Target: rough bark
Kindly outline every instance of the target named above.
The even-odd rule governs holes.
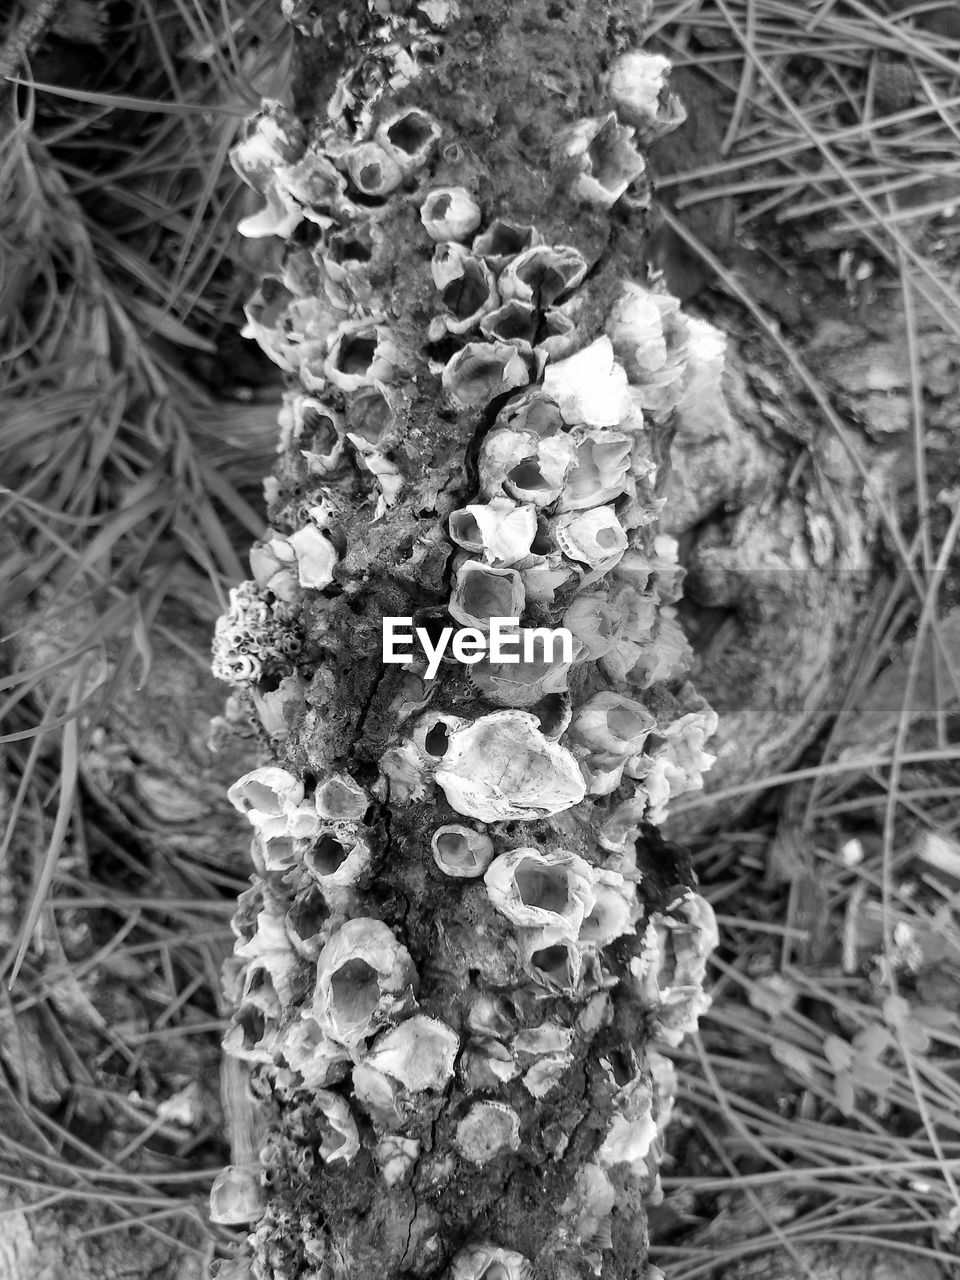
[[[683,852],[656,835],[672,795],[698,786],[714,715],[684,678],[689,652],[674,613],[680,581],[672,540],[657,537],[658,481],[673,429],[692,413],[722,413],[719,334],[685,319],[668,296],[624,283],[643,274],[636,217],[649,203],[632,129],[646,143],[676,117],[669,95],[617,94],[610,63],[639,40],[642,5],[440,4],[287,6],[302,36],[295,115],[271,106],[234,161],[267,202],[243,229],[287,238],[250,311],[250,331],[295,380],[281,415],[281,463],[266,487],[271,528],[217,633],[215,669],[236,686],[233,714],[257,716],[275,763],[244,776],[231,792],[254,826],[254,884],[237,911],[237,954],[227,984],[239,1007],[225,1049],[253,1066],[251,1086],[271,1125],[261,1161],[227,1169],[212,1199],[219,1220],[258,1221],[249,1248],[220,1275],[367,1277],[649,1277],[644,1201],[657,1193],[657,1163],[673,1090],[662,1046],[677,1043],[703,1007],[704,958],[715,937],[710,909],[693,892]],[[580,645],[573,666],[543,661],[523,672],[445,662],[432,682],[421,663],[382,665],[382,618],[467,622],[517,612],[524,627],[569,625]]]

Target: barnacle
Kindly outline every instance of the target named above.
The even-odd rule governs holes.
[[[384,1134],[377,1142],[375,1157],[385,1183],[389,1187],[401,1181],[415,1163],[420,1153],[421,1143],[418,1139],[407,1138],[394,1134]]]
[[[516,223],[497,217],[485,230],[474,239],[472,247],[474,252],[484,258],[495,272],[499,272],[515,257],[530,248],[540,243],[540,236],[535,227],[529,224]]]
[[[621,1088],[614,1101],[615,1108],[606,1134],[596,1154],[599,1164],[606,1167],[625,1165],[635,1168],[643,1162],[657,1136],[657,1127],[652,1110],[652,1090],[645,1077],[639,1074]]]
[[[608,337],[602,335],[586,347],[562,360],[547,366],[543,379],[543,390],[558,406],[565,422],[571,425],[581,424],[594,427],[614,427],[622,420],[627,390],[627,374],[615,358],[613,345]]]
[[[475,878],[481,876],[494,856],[493,842],[487,834],[461,824],[446,824],[436,829],[431,838],[431,846],[436,864],[445,874],[455,878]]]
[[[378,1036],[364,1063],[395,1080],[412,1092],[442,1090],[453,1074],[455,1060],[459,1046],[459,1037],[442,1021],[422,1015],[414,1015],[395,1027]]]
[[[610,502],[626,490],[631,458],[632,442],[625,434],[612,431],[590,430],[576,435],[576,461],[565,482],[558,505],[558,511],[569,511],[596,507]]]
[[[324,363],[324,376],[344,392],[354,392],[363,387],[374,386],[379,382],[388,382],[392,377],[400,357],[397,349],[385,327],[368,319],[341,322],[331,340],[329,354]]]
[[[465,241],[480,223],[480,208],[470,194],[464,187],[444,187],[431,189],[420,208],[421,220],[430,238],[437,242],[446,241]]]
[[[459,1252],[453,1260],[450,1272],[450,1280],[530,1280],[532,1273],[531,1265],[523,1255],[513,1250],[502,1248],[494,1244],[481,1243],[471,1245]]]
[[[227,1164],[217,1175],[210,1190],[209,1215],[211,1222],[221,1225],[241,1225],[259,1220],[265,1206],[266,1196],[259,1165],[236,1166]]]
[[[373,918],[357,917],[342,924],[322,949],[317,961],[317,975],[312,1007],[313,1016],[322,1030],[339,1043],[349,1047],[357,1046],[389,1020],[405,1016],[415,1007],[418,978],[410,954],[384,923]]]
[[[445,318],[445,326],[451,333],[462,334],[474,328],[487,313],[492,311],[499,305],[499,297],[491,270],[482,259],[476,257],[462,245],[455,242],[446,242],[437,245],[431,265],[432,276],[444,306],[449,313]]]
[[[441,135],[442,131],[437,122],[425,112],[417,109],[409,109],[397,113],[384,120],[377,129],[376,136],[378,142],[389,154],[404,174],[410,172],[425,164]]]
[[[555,930],[559,936],[576,939],[585,918],[595,905],[593,868],[577,855],[561,849],[544,853],[533,847],[522,847],[500,855],[494,859],[484,876],[488,894],[495,907],[518,927]]]
[[[364,195],[378,197],[384,196],[397,187],[402,179],[403,170],[396,156],[377,142],[366,141],[349,148],[338,157],[356,189]]]
[[[316,790],[314,800],[316,811],[320,818],[334,822],[361,821],[370,803],[370,797],[366,790],[349,775],[338,773],[329,776],[320,783]]]
[[[501,567],[512,566],[529,554],[537,529],[537,519],[533,506],[526,504],[519,505],[504,496],[482,504],[472,504],[451,514],[449,521],[450,537],[460,546],[476,555],[481,555],[488,563]]]
[[[600,507],[557,517],[554,523],[555,536],[562,551],[571,559],[584,564],[595,570],[606,572],[618,563],[629,545],[622,526],[613,511],[608,507]]]
[[[265,839],[287,834],[287,814],[302,801],[304,794],[303,782],[287,770],[274,766],[265,766],[248,772],[232,784],[226,796],[239,812],[244,813]]]
[[[498,288],[505,302],[514,299],[535,305],[539,310],[549,308],[571,290],[581,283],[587,271],[587,262],[578,249],[566,245],[534,245],[512,258],[498,276]]]
[[[521,502],[543,507],[554,503],[562,491],[568,474],[576,461],[576,446],[568,436],[558,434],[539,438],[532,431],[501,427],[490,431],[484,440],[479,461],[480,482],[485,494],[492,498],[506,493]]]
[[[441,377],[442,384],[459,406],[466,408],[474,408],[484,405],[496,396],[528,382],[530,376],[527,367],[516,348],[511,343],[495,342],[471,342],[452,356],[443,369]]]
[[[514,569],[498,568],[473,560],[467,560],[458,568],[448,608],[451,615],[465,626],[487,631],[492,618],[519,618],[524,609],[525,595],[521,575]]]
[[[340,822],[337,826],[321,829],[316,838],[303,852],[303,864],[325,892],[346,887],[355,884],[370,866],[372,855],[370,843],[366,833],[354,823]]]
[[[668,909],[676,914],[654,913],[644,931],[642,956],[633,960],[630,966],[641,1002],[653,1018],[655,1039],[671,1047],[677,1047],[685,1035],[696,1028],[697,1020],[710,1003],[704,987],[707,960],[718,941],[716,919],[708,901],[689,890]]]
[[[469,725],[452,733],[435,775],[449,804],[458,812],[487,822],[510,819],[535,819],[558,813],[580,802],[585,793],[585,782],[574,758],[566,748],[543,737],[535,717],[528,713],[507,709],[480,717]]]
[[[620,118],[637,127],[645,140],[659,136],[680,125],[686,118],[686,112],[677,95],[668,91],[668,78],[671,67],[669,60],[661,55],[647,53],[640,49],[634,49],[620,55],[611,65],[607,79],[607,92]]]
[[[486,653],[471,670],[471,680],[474,686],[488,700],[500,706],[513,707],[531,707],[547,695],[566,692],[567,678],[572,662],[555,657],[553,642],[540,630],[521,628],[514,632],[522,646],[521,653],[527,652],[527,645],[535,656],[530,660],[497,662]]]
[[[519,1117],[513,1108],[505,1104],[488,1101],[474,1102],[456,1127],[456,1144],[463,1158],[479,1165],[484,1165],[504,1152],[517,1150],[520,1144],[519,1133]]]
[[[314,1092],[313,1100],[323,1119],[324,1136],[319,1149],[321,1157],[326,1163],[339,1162],[348,1163],[354,1159],[360,1148],[358,1129],[355,1120],[345,1099],[333,1091],[321,1089]]]
[[[585,202],[606,207],[615,203],[646,167],[643,157],[633,145],[633,129],[619,124],[616,113],[612,112],[605,117],[580,121],[568,131],[562,143],[562,156],[576,162],[579,172],[573,187],[574,194]]]

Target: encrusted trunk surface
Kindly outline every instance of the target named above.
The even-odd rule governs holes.
[[[240,228],[277,246],[276,265],[249,306],[249,331],[289,374],[277,472],[266,484],[271,529],[217,631],[215,671],[235,686],[229,714],[258,720],[267,760],[235,783],[230,796],[253,824],[254,883],[240,902],[228,994],[238,1009],[224,1048],[251,1069],[251,1086],[270,1132],[260,1153],[235,1099],[237,1152],[211,1198],[218,1220],[254,1223],[248,1253],[221,1268],[221,1277],[454,1277],[458,1280],[655,1275],[646,1263],[645,1201],[654,1194],[673,1085],[664,1047],[677,1043],[702,1010],[704,962],[716,935],[709,907],[694,893],[683,852],[656,834],[673,796],[700,786],[715,715],[684,678],[690,655],[674,610],[681,584],[674,540],[657,534],[670,434],[691,415],[721,415],[722,338],[643,280],[638,234],[648,199],[642,150],[679,117],[659,60],[638,55],[644,6],[431,1],[312,6],[286,5],[301,37],[293,110],[269,103],[233,162],[266,202]],[[382,662],[383,618],[408,617],[434,635],[445,624],[488,630],[491,617],[519,617],[521,629],[567,627],[573,636],[570,662],[544,650],[522,665],[444,660],[432,680],[420,653],[404,666]]]

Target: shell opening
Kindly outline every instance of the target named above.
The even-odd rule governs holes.
[[[509,617],[514,597],[514,587],[512,578],[492,576],[478,570],[464,576],[460,597],[460,603],[465,612],[477,619]]]
[[[515,868],[514,881],[521,898],[525,905],[534,907],[560,915],[567,909],[569,896],[566,875],[562,870],[555,868],[546,868],[531,859],[525,859]]]
[[[477,260],[463,262],[463,274],[446,285],[441,294],[443,304],[460,320],[466,320],[475,315],[487,302],[490,291],[488,281],[489,275],[485,278],[483,270]]]
[[[542,474],[539,464],[536,458],[532,456],[523,460],[508,473],[507,479],[518,489],[529,491],[540,490],[547,490],[552,487]]]
[[[532,951],[530,958],[531,965],[547,982],[561,988],[570,988],[576,985],[576,977],[569,948],[560,943]]]
[[[333,875],[345,861],[349,853],[349,849],[334,835],[326,833],[319,838],[311,851],[310,858],[311,864],[318,874],[324,876]]]
[[[377,444],[385,431],[389,429],[393,421],[390,407],[382,393],[376,388],[370,388],[355,394],[351,401],[348,416],[348,421],[351,431],[370,443]]]
[[[455,533],[456,539],[463,545],[467,545],[480,550],[483,546],[483,539],[480,527],[474,516],[469,511],[463,510],[453,513],[450,518],[451,531]]]
[[[424,743],[426,750],[430,755],[438,758],[444,756],[447,752],[449,744],[449,735],[447,727],[442,721],[438,721],[426,734]]]
[[[426,216],[431,220],[439,220],[445,217],[451,207],[452,201],[451,197],[447,192],[442,192],[434,196],[428,198],[426,212]]]
[[[330,984],[333,1003],[338,1019],[346,1025],[365,1025],[371,1022],[378,1011],[380,999],[380,990],[377,971],[363,959],[353,958],[346,961],[332,976]]]
[[[361,375],[366,374],[373,363],[377,346],[376,337],[360,336],[346,338],[341,342],[335,368],[346,374]]]
[[[411,157],[417,156],[431,141],[435,135],[432,123],[428,117],[416,110],[412,110],[393,122],[386,130],[386,135],[390,143],[398,150]]]
[[[454,831],[446,831],[436,837],[436,848],[444,866],[454,868],[458,870],[475,870],[479,865],[475,851],[471,847],[465,835]]]

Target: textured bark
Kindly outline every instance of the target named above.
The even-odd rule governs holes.
[[[238,1158],[212,1195],[220,1221],[254,1221],[249,1254],[225,1266],[221,1276],[402,1277],[649,1276],[644,1201],[657,1193],[657,1166],[672,1099],[671,1066],[660,1050],[696,1024],[713,923],[681,852],[656,834],[672,795],[699,786],[714,715],[684,678],[690,655],[674,612],[682,574],[655,524],[663,503],[655,487],[673,430],[693,413],[725,413],[719,391],[719,334],[684,320],[672,299],[624,284],[642,273],[637,228],[648,199],[628,130],[611,120],[602,139],[578,156],[570,128],[592,137],[612,109],[608,65],[640,37],[641,5],[441,3],[288,8],[302,36],[295,118],[272,106],[234,162],[268,202],[244,230],[288,237],[250,310],[250,331],[295,380],[282,413],[281,462],[266,487],[271,528],[217,633],[215,669],[237,688],[231,714],[257,716],[274,762],[241,778],[231,794],[253,823],[255,879],[235,918],[238,945],[227,988],[239,1007],[224,1048],[252,1066],[251,1088],[271,1124],[260,1166]],[[513,688],[509,670],[444,663],[432,682],[419,662],[401,668],[381,663],[382,618],[411,615],[418,625],[510,613],[510,595],[525,627],[570,625],[582,646],[571,669],[545,662]],[[444,874],[443,825],[480,850],[472,874]],[[457,189],[443,232],[429,237],[421,208],[436,188]],[[667,94],[648,113],[634,109],[641,141],[656,136],[673,110]],[[500,219],[535,232],[505,246],[480,239]],[[496,307],[513,299],[519,338]],[[524,541],[506,514],[531,523]],[[250,1142],[237,1095],[232,1114]]]

